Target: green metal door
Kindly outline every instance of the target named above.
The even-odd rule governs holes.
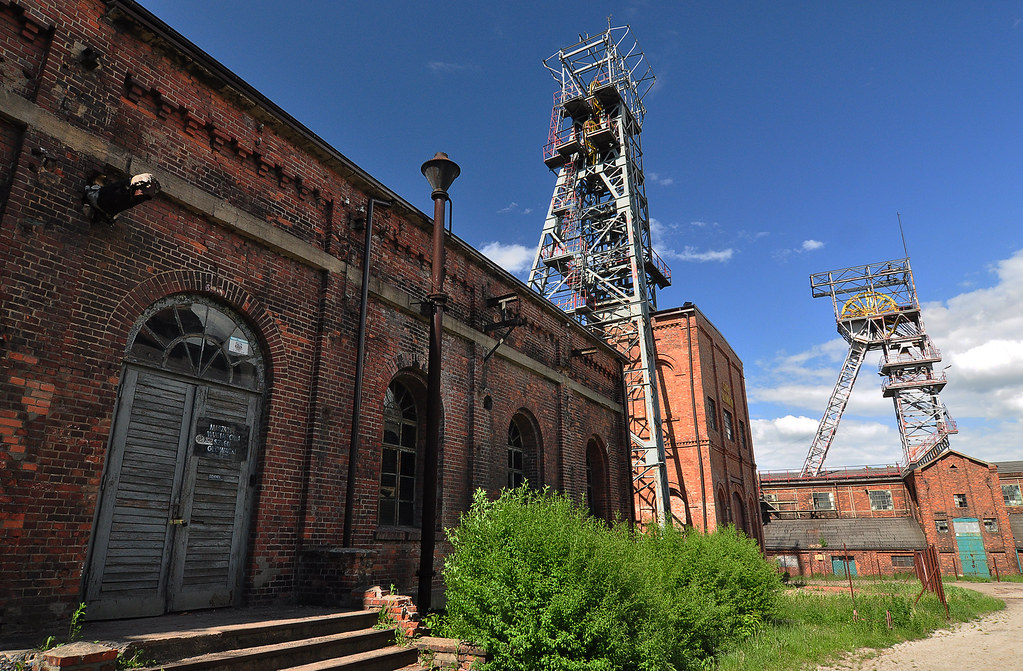
[[[984,577],[990,577],[988,565],[979,523],[976,518],[954,518],[953,523],[960,559],[963,574]]]
[[[832,564],[834,575],[845,577],[850,576],[857,576],[855,558],[851,556],[832,556]]]

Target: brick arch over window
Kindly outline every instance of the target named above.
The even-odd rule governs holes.
[[[381,398],[383,431],[381,437],[380,460],[380,485],[378,501],[378,523],[382,526],[417,526],[422,522],[423,458],[426,429],[426,385],[420,376],[410,371],[400,371],[391,380]]]
[[[731,517],[728,511],[728,501],[723,485],[717,489],[715,498],[716,502],[716,516],[717,524],[722,526],[731,522]]]
[[[107,320],[106,331],[108,341],[123,350],[129,345],[128,340],[135,325],[134,317],[143,313],[151,304],[173,295],[186,293],[209,296],[228,305],[251,322],[257,335],[262,339],[261,346],[267,364],[266,371],[267,383],[272,383],[273,379],[287,379],[287,357],[283,338],[277,323],[262,303],[237,284],[208,272],[182,271],[161,272],[142,282],[124,295]]]
[[[609,520],[611,515],[610,510],[610,484],[606,448],[602,440],[598,436],[593,436],[588,440],[586,448],[587,502],[591,514],[602,519]]]
[[[543,485],[542,438],[537,421],[532,413],[523,407],[513,414],[508,424],[504,442],[505,448],[504,477],[500,483],[502,487],[514,488],[527,480],[531,486],[538,488]]]

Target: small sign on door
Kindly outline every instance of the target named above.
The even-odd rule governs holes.
[[[207,418],[199,418],[196,427],[196,434],[194,438],[194,453],[198,456],[209,458],[241,462],[246,458],[249,439],[249,429],[248,425]]]

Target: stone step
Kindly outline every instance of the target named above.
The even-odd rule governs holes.
[[[222,651],[162,663],[152,668],[152,671],[272,671],[334,658],[338,658],[390,647],[394,639],[393,629],[367,629],[316,637]]]
[[[377,623],[378,615],[375,611],[354,611],[315,616],[266,621],[259,621],[166,632],[133,637],[133,648],[141,648],[147,657],[160,660],[180,659],[243,648],[281,643],[367,629]]]
[[[280,671],[393,671],[418,669],[418,650],[414,647],[404,647],[390,646],[381,649],[359,653],[342,657],[324,660],[287,668]]]

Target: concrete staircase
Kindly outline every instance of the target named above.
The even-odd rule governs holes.
[[[379,617],[375,611],[357,611],[311,617],[228,625],[180,635],[169,635],[136,642],[148,657],[160,661],[151,671],[329,671],[334,670],[395,671],[399,669],[418,669],[418,650],[414,647],[394,646],[395,635],[393,629],[373,629]]]

